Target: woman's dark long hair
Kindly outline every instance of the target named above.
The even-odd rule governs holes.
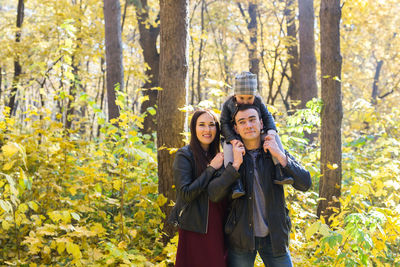
[[[191,135],[190,140],[190,147],[193,153],[196,167],[196,176],[198,177],[204,170],[209,162],[213,159],[216,154],[220,152],[220,126],[219,121],[212,111],[206,110],[196,110],[193,115],[190,124],[190,131]],[[200,116],[205,113],[209,114],[213,118],[215,122],[216,128],[216,135],[209,147],[209,149],[207,152],[202,149],[201,144],[196,134],[196,127],[197,121]]]

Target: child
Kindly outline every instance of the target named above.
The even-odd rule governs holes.
[[[249,72],[243,72],[236,76],[235,79],[234,95],[228,98],[223,105],[221,113],[221,132],[225,139],[223,146],[224,156],[224,163],[225,168],[229,162],[233,162],[232,144],[240,142],[240,137],[235,133],[233,125],[232,116],[234,115],[237,105],[242,104],[251,104],[259,108],[264,126],[262,130],[264,133],[262,136],[263,140],[267,134],[274,134],[279,148],[284,151],[280,140],[276,132],[276,128],[273,117],[259,96],[256,96],[257,88],[257,76]],[[274,181],[275,184],[292,184],[294,180],[290,177],[283,177],[282,171],[279,163],[277,159],[273,157],[274,164],[276,165],[276,178]],[[233,188],[232,198],[237,198],[246,194],[239,179]]]

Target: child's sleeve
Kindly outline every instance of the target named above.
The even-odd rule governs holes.
[[[277,131],[273,116],[272,115],[268,110],[266,105],[263,103],[261,98],[257,97],[256,100],[259,104],[258,106],[260,110],[262,119],[263,121],[264,127],[263,127],[265,131],[272,130],[270,129]]]
[[[220,121],[221,123],[221,132],[222,134],[225,138],[226,142],[229,142],[234,139],[238,139],[235,132],[233,127],[232,116],[233,115],[229,108],[229,100],[227,100],[223,105],[221,113]]]

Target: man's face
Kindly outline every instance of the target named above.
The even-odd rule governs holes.
[[[262,128],[262,122],[259,118],[259,116],[256,110],[251,108],[250,109],[242,110],[243,111],[238,111],[235,117],[235,130],[237,134],[239,134],[244,141],[258,139],[260,138],[260,132]]]

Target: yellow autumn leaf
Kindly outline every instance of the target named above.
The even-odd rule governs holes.
[[[5,164],[4,163],[3,170],[6,171],[7,171],[11,169],[14,165],[16,161],[17,160],[12,160],[14,161],[9,162]]]
[[[70,223],[71,221],[71,217],[69,212],[67,211],[62,211],[61,213],[61,217],[64,223]]]
[[[29,208],[27,204],[23,203],[19,205],[17,210],[21,213],[25,213]]]
[[[138,101],[139,103],[143,103],[145,101],[149,100],[149,96],[148,95],[144,95],[146,96],[139,97]]]
[[[131,230],[128,231],[128,232],[131,237],[134,238],[137,236],[137,230],[133,229]]]
[[[51,250],[49,246],[44,246],[43,250],[41,251],[45,254],[50,254]]]
[[[338,168],[338,165],[336,163],[332,164],[328,163],[327,166],[329,169],[334,170]]]
[[[0,199],[0,208],[4,210],[6,212],[11,212],[12,210],[12,204],[11,206],[10,202]]]
[[[308,227],[305,233],[305,235],[308,241],[315,233],[317,233],[321,225],[321,222],[317,221],[318,222],[314,222],[310,227]]]
[[[82,256],[80,249],[80,247],[78,245],[71,242],[68,242],[66,245],[67,252],[72,255],[73,255],[74,258],[77,259],[81,258]]]
[[[177,152],[178,150],[178,148],[169,148],[168,151],[169,149],[169,154],[173,154]]]
[[[159,205],[157,206],[162,206],[169,200],[165,197],[163,196],[165,195],[159,194],[157,198],[156,203]]]
[[[145,213],[142,209],[141,211],[136,212],[134,216],[135,219],[139,221],[144,221],[145,217]]]
[[[61,214],[57,211],[51,211],[53,212],[49,212],[48,214],[51,220],[56,223],[60,220],[62,219]]]
[[[77,192],[77,191],[75,187],[71,187],[70,189],[69,187],[69,191],[71,194],[71,196],[75,196]]]
[[[11,157],[19,151],[19,150],[18,146],[14,143],[9,143],[5,145],[2,148],[2,149],[4,156],[9,158]]]
[[[103,226],[99,223],[94,223],[92,227],[89,229],[93,232],[100,236],[104,235],[106,231],[105,227],[104,229]]]
[[[65,242],[58,242],[57,245],[57,252],[61,255],[62,253],[65,249]]]
[[[118,191],[120,190],[121,186],[121,181],[119,180],[114,180],[113,183],[113,188]]]
[[[4,220],[2,222],[2,228],[7,231],[8,230],[10,229],[12,225],[8,222],[8,221]]]
[[[125,241],[121,241],[120,243],[119,241],[118,248],[121,249],[126,249],[127,247],[127,243]]]

